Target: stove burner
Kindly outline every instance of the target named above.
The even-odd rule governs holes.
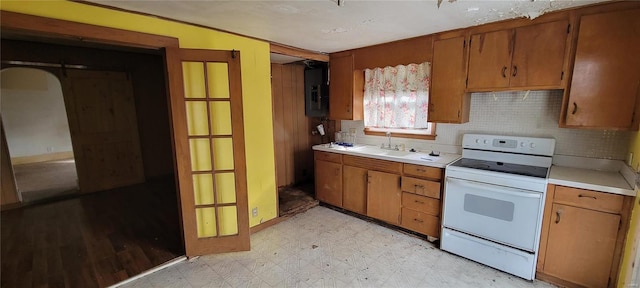
[[[491,161],[481,160],[466,158],[462,158],[455,162],[450,165],[453,166],[476,169],[490,171],[512,174],[534,177],[541,178],[546,178],[547,174],[548,168],[542,167],[523,165],[500,162],[495,162]]]

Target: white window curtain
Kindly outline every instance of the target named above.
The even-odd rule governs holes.
[[[428,129],[427,115],[428,111],[428,90],[430,78],[430,62],[426,62],[419,64],[399,65],[394,67],[388,66],[384,68],[365,69],[364,107],[364,127],[416,129]]]

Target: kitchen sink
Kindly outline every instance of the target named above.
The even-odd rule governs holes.
[[[402,157],[406,156],[410,154],[410,152],[404,151],[397,151],[389,150],[391,151],[386,151],[382,154],[380,155],[386,155],[394,157]]]

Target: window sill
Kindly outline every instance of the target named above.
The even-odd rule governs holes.
[[[426,140],[435,140],[437,135],[435,133],[435,124],[433,124],[432,131],[433,129],[433,134],[425,134],[403,133],[398,133],[396,132],[392,133],[392,137],[401,138],[417,139]],[[377,131],[372,131],[365,127],[364,132],[365,135],[380,136],[386,137],[386,133],[385,132]]]

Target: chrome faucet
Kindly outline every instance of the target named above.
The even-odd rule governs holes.
[[[387,148],[389,148],[390,150],[391,146],[391,132],[387,131],[386,134],[386,135],[388,139],[388,144]]]
[[[388,140],[388,145],[385,147],[384,143],[381,144],[380,148],[383,149],[399,151],[399,146],[397,145],[395,145],[395,148],[392,148],[391,143],[391,132],[386,132],[385,135],[387,136]],[[405,145],[403,144],[402,144],[403,146]]]

